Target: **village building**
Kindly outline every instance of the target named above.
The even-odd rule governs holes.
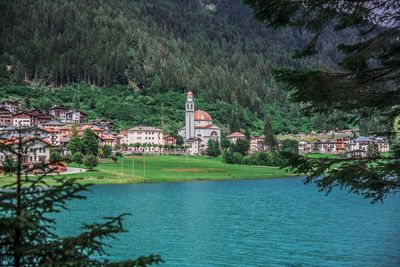
[[[389,152],[390,149],[389,144],[387,141],[382,138],[376,138],[375,141],[375,145],[376,143],[378,147],[378,151],[381,152],[386,153],[384,152]]]
[[[165,145],[169,145],[176,146],[176,142],[177,142],[176,138],[174,138],[174,137],[170,135],[166,135],[163,139],[163,144]]]
[[[116,127],[115,123],[108,121],[104,119],[102,119],[92,120],[91,124],[103,129],[105,129],[107,131],[115,131]]]
[[[202,149],[202,144],[203,140],[202,139],[197,137],[193,137],[185,140],[185,144],[187,147],[187,153],[191,155],[201,155],[202,152],[204,152],[204,149]]]
[[[31,127],[35,126],[35,119],[31,114],[24,112],[20,113],[18,113],[14,115],[13,114],[12,124],[13,126],[18,127]]]
[[[55,105],[49,109],[49,114],[54,117],[59,119],[64,122],[65,122],[67,117],[67,113],[70,112],[70,109],[67,107],[63,105]]]
[[[4,130],[10,126],[10,125],[0,122],[0,136],[1,134]]]
[[[23,150],[24,152],[22,156],[22,164],[29,166],[39,163],[48,163],[50,159],[50,148],[51,144],[45,140],[36,140],[29,143],[29,147]],[[7,146],[11,146],[14,150],[19,143],[19,139],[15,138],[8,138],[10,139],[1,140],[0,142]],[[6,151],[3,151],[0,155],[0,166],[8,156],[12,158],[12,159],[16,160],[17,155]],[[29,142],[29,138],[24,140],[24,142]]]
[[[359,149],[355,149],[357,150],[352,150],[347,152],[347,157],[350,158],[365,158],[367,155],[367,151]]]
[[[304,140],[300,140],[298,143],[298,150],[299,154],[306,154],[312,152],[313,146],[311,145],[313,144]]]
[[[21,138],[31,138],[44,139],[42,140],[48,139],[48,132],[42,129],[37,127],[22,129],[17,128],[13,126],[9,126],[3,130],[1,134],[1,137],[6,139]]]
[[[88,125],[84,125],[80,127],[79,126],[78,131],[79,135],[83,135],[86,129],[89,129],[97,135],[103,134],[104,130],[96,126]]]
[[[34,123],[36,126],[43,127],[45,126],[45,124],[51,121],[52,121],[53,117],[48,114],[43,113],[41,114],[40,114],[35,117],[35,121]]]
[[[336,151],[336,141],[331,139],[327,139],[325,140],[321,140],[314,143],[314,151],[312,152],[323,153],[335,153]]]
[[[250,149],[249,149],[251,153],[254,152],[259,152],[266,151],[265,139],[264,136],[252,136],[250,139]]]
[[[41,128],[44,130],[48,132],[48,136],[47,140],[49,140],[52,145],[55,146],[61,146],[62,132],[63,134],[62,130],[61,130],[57,128]]]
[[[120,131],[119,136],[120,134],[119,143],[122,144],[129,144],[128,141],[128,131]]]
[[[349,139],[347,138],[338,138],[336,139],[335,140],[335,151],[339,153],[341,152],[345,152],[347,149],[347,145],[349,141]]]
[[[374,143],[374,140],[368,137],[365,137],[361,136],[351,141],[349,144],[350,151],[360,150],[367,151],[369,146]]]
[[[66,116],[64,122],[69,123],[80,124],[84,122],[87,116],[86,113],[83,112],[79,110],[74,110],[67,112],[65,116]]]
[[[107,134],[100,134],[99,136],[98,134],[99,140],[99,147],[107,145],[113,148],[114,148],[117,143],[117,139],[113,135]]]
[[[138,126],[128,130],[128,144],[140,144],[145,145],[143,144],[154,145],[163,145],[163,134],[162,130],[154,127],[142,126]],[[159,150],[155,147],[149,147],[145,147],[146,152],[147,151],[156,151]]]
[[[212,118],[207,112],[200,110],[195,110],[195,105],[192,91],[187,92],[187,99],[185,107],[185,127],[180,129],[178,133],[183,138],[186,145],[190,147],[190,146],[194,146],[190,149],[191,153],[198,154],[206,150],[209,139],[217,140],[220,144],[221,132],[220,128],[213,123]],[[200,138],[200,146],[198,144]]]
[[[246,138],[247,137],[243,134],[238,132],[235,132],[231,134],[227,136],[226,135],[226,139],[230,141],[231,143],[236,144],[237,141],[240,140],[245,140]]]
[[[8,110],[14,114],[18,112],[19,108],[20,101],[18,100],[7,100],[0,103],[0,107],[6,108]]]
[[[52,129],[61,127],[65,125],[65,124],[58,120],[51,120],[49,121],[45,123],[44,122],[42,126],[46,128],[50,128]]]
[[[0,123],[3,123],[8,125],[12,125],[13,112],[12,112],[7,108],[3,106],[0,106]]]

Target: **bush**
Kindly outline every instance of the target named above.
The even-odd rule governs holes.
[[[250,145],[249,141],[247,140],[243,140],[241,139],[236,141],[236,144],[232,144],[231,147],[233,151],[239,153],[243,156],[247,155]]]
[[[244,159],[243,155],[237,152],[233,152],[230,148],[223,151],[222,159],[223,157],[223,162],[230,164],[243,164],[244,160]]]
[[[66,155],[62,157],[62,161],[64,161],[68,163],[73,162],[72,157],[73,156],[69,153],[67,154]]]
[[[115,152],[114,156],[117,157],[123,157],[123,154],[119,152]]]
[[[103,157],[107,158],[111,158],[112,156],[112,147],[108,145],[104,145],[102,149],[103,151]]]
[[[98,162],[97,157],[93,155],[89,155],[85,156],[83,160],[83,164],[90,170],[92,170],[97,166]]]
[[[77,152],[73,154],[72,155],[72,161],[77,163],[80,166],[83,162],[84,156],[81,152]]]

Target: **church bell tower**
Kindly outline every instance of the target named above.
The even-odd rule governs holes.
[[[192,91],[190,91],[187,93],[187,97],[185,113],[185,137],[186,139],[195,137],[195,131],[194,112],[194,106],[193,95]]]

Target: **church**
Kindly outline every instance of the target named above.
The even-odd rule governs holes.
[[[187,99],[185,109],[185,127],[179,130],[178,134],[183,137],[185,143],[189,148],[189,152],[193,155],[197,154],[198,155],[202,153],[207,147],[208,142],[210,139],[217,140],[220,144],[221,133],[221,129],[217,126],[213,124],[211,116],[207,112],[200,110],[195,110],[195,106],[193,96],[193,92],[190,90],[187,94]]]

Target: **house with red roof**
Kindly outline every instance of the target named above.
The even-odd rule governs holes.
[[[12,125],[12,122],[13,114],[10,110],[5,107],[1,107],[0,105],[0,123],[6,124],[8,125]]]
[[[235,143],[239,140],[245,140],[246,138],[247,137],[243,134],[239,132],[235,132],[231,134],[227,136],[226,135],[226,139],[230,141],[232,143],[237,144]]]
[[[38,163],[48,163],[50,159],[50,153],[51,143],[46,140],[27,138],[22,140],[23,145],[25,143],[22,156],[22,162],[24,165],[31,166]],[[4,145],[12,147],[13,149],[16,148],[20,141],[19,139],[15,138],[5,139],[0,141]],[[6,151],[3,151],[0,155],[0,168],[7,157],[10,157],[16,160],[17,155]]]

